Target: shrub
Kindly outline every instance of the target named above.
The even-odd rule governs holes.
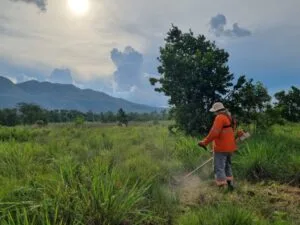
[[[35,123],[35,125],[39,126],[37,127],[42,127],[48,124],[46,123],[48,122],[41,120],[37,120]]]
[[[77,116],[74,121],[74,122],[76,126],[80,126],[84,124],[85,120],[83,116]]]

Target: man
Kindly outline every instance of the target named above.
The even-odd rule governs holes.
[[[204,140],[199,142],[198,145],[202,147],[206,146],[213,141],[214,161],[214,167],[216,183],[220,188],[228,185],[229,190],[233,190],[233,176],[232,172],[231,161],[232,153],[236,151],[237,148],[235,138],[234,131],[236,125],[232,118],[230,113],[224,106],[221,102],[216,102],[209,111],[215,113],[216,116],[212,127],[208,135]]]

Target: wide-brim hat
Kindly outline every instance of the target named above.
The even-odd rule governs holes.
[[[225,109],[224,105],[220,102],[215,102],[217,103],[214,103],[212,107],[209,111],[212,112],[217,112],[222,110],[226,110]]]

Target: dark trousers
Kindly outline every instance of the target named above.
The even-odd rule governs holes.
[[[214,155],[214,169],[216,181],[217,185],[221,186],[222,185],[226,185],[227,183],[227,181],[231,181],[233,180],[232,167],[231,159],[232,157],[232,153],[222,152],[215,152]]]

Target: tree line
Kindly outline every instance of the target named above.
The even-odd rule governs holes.
[[[269,94],[266,87],[260,82],[256,82],[252,79],[247,79],[246,75],[242,75],[237,78],[231,73],[228,65],[229,53],[224,50],[217,47],[215,43],[209,40],[203,35],[196,36],[191,30],[186,33],[182,32],[177,26],[172,25],[165,39],[165,45],[160,48],[160,55],[158,59],[160,64],[158,68],[159,77],[150,78],[150,83],[155,87],[155,91],[163,93],[169,97],[169,104],[171,108],[171,116],[176,122],[175,126],[189,134],[196,135],[207,132],[211,125],[213,115],[208,111],[214,102],[221,101],[240,122],[248,124],[253,123],[264,129],[270,127],[277,122],[281,124],[285,121],[300,122],[300,89],[293,85],[289,91],[281,91],[275,94],[273,99]]]
[[[20,103],[14,108],[0,109],[0,125],[7,126],[14,126],[22,124],[26,125],[37,124],[44,125],[48,123],[63,123],[74,122],[81,123],[85,121],[90,122],[113,123],[118,122],[127,125],[129,121],[134,121],[141,122],[163,120],[168,120],[168,114],[167,110],[163,110],[159,112],[143,113],[136,113],[132,112],[126,113],[122,108],[116,113],[110,111],[106,112],[99,113],[95,113],[91,111],[86,112],[86,113],[75,110],[48,110],[43,108],[36,104],[26,103]]]

